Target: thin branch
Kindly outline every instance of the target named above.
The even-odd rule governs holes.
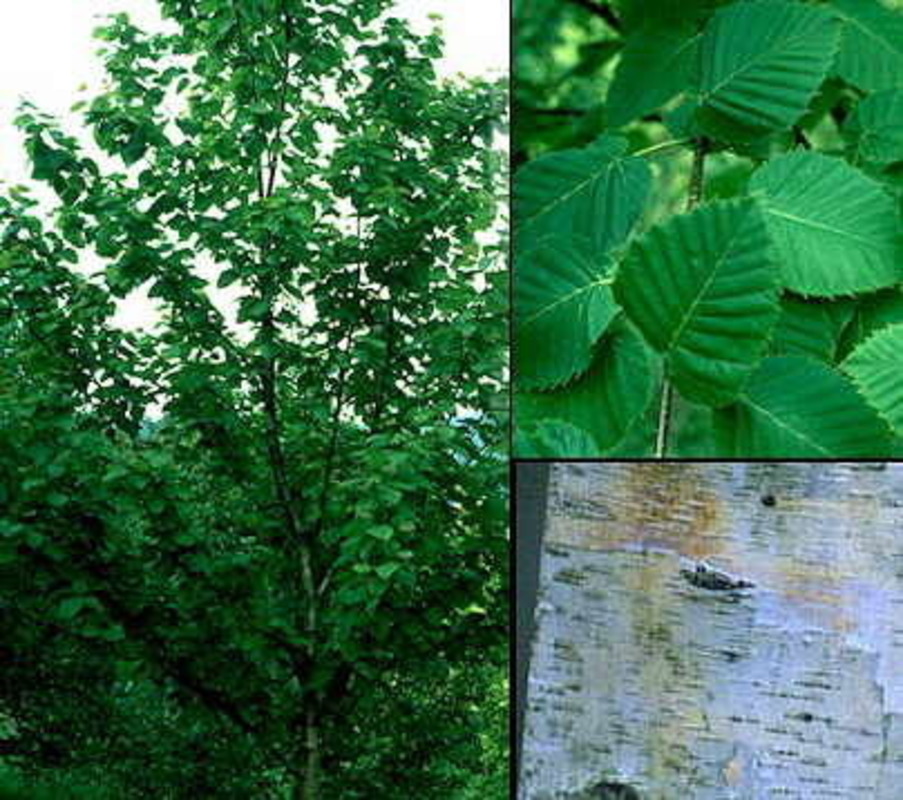
[[[668,448],[673,412],[673,388],[666,375],[662,381],[662,390],[658,424],[656,436],[655,457],[661,459],[666,457]],[[708,147],[708,142],[703,136],[695,141],[687,203],[687,211],[692,210],[702,200],[704,181],[704,162]]]
[[[292,21],[284,0],[282,6],[285,37],[285,48],[283,58],[283,78],[280,93],[280,102],[279,106],[280,118],[269,147],[269,173],[266,197],[272,196],[279,163],[277,147],[282,134],[282,119],[286,106],[290,72],[290,55],[289,44],[294,35],[292,25]]]
[[[659,143],[633,153],[630,155],[637,156],[649,156],[661,151],[682,147],[693,142],[689,139],[683,139],[681,140],[672,140]]]
[[[520,106],[520,111],[542,116],[569,117],[575,117],[582,116],[588,113],[589,109],[565,108],[544,108]]]

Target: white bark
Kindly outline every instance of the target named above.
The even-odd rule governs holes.
[[[558,464],[553,468],[528,695],[520,794],[523,800],[616,796],[585,791],[603,781],[624,783],[649,800],[737,800],[841,798],[903,799],[903,465],[791,464]],[[690,584],[679,571],[700,559],[756,585],[740,593],[706,591]]]

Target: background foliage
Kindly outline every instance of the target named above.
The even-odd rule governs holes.
[[[47,209],[22,185],[0,196],[0,723],[0,776],[5,797],[502,797],[506,792],[507,541],[504,384],[507,292],[500,242],[479,233],[496,225],[503,164],[492,143],[506,109],[503,87],[480,80],[440,82],[433,71],[442,38],[414,35],[384,1],[288,4],[279,0],[161,0],[169,31],[144,33],[119,14],[98,31],[109,82],[100,95],[78,104],[91,140],[84,143],[27,103],[18,119],[37,180],[55,193]],[[118,302],[142,287],[162,305],[164,320],[151,334],[124,333],[109,322]],[[231,325],[211,299],[211,284],[235,291],[238,321]]]
[[[897,1],[713,0],[634,2],[516,0],[515,5],[515,319],[516,449],[521,455],[644,456],[880,457],[900,452],[903,373],[899,344],[903,339],[903,252],[900,223],[903,152],[903,8]]]

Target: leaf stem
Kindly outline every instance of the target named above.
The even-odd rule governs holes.
[[[670,430],[673,394],[673,389],[667,377],[663,377],[662,384],[662,393],[656,437],[655,454],[655,458],[660,459],[664,458],[667,453],[667,446]]]
[[[685,146],[693,141],[689,139],[683,139],[681,140],[671,140],[659,143],[635,152],[630,155],[634,156],[646,156],[665,150]]]
[[[665,375],[662,380],[662,388],[655,448],[655,458],[662,459],[666,457],[672,421],[674,392],[669,380]],[[708,142],[704,137],[700,137],[694,141],[693,157],[687,203],[686,207],[689,212],[702,200],[704,181],[704,162],[708,147]]]

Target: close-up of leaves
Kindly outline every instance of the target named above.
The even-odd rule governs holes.
[[[903,242],[903,4],[895,0],[795,0],[685,1],[515,0],[513,131],[515,454],[527,457],[885,457],[903,452]]]
[[[105,19],[96,33],[104,85],[73,99],[74,126],[25,100],[15,121],[28,156],[30,181],[0,187],[0,794],[5,798],[238,798],[499,800],[508,796],[507,278],[505,236],[507,89],[504,79],[439,75],[443,34],[416,32],[391,1],[157,0],[162,28],[148,31],[123,13]],[[142,331],[117,326],[116,311],[139,295],[149,298],[161,317]]]

